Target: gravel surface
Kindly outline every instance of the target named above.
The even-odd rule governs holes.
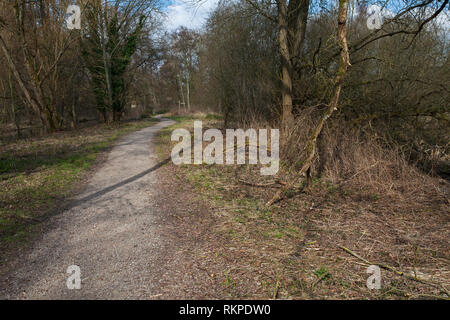
[[[156,170],[166,162],[158,162],[151,142],[158,130],[173,124],[173,121],[163,119],[160,123],[129,135],[119,141],[109,154],[107,160],[91,178],[83,192],[76,196],[68,208],[52,218],[51,227],[23,256],[10,263],[12,270],[0,280],[0,298],[7,299],[151,299],[160,295],[160,280],[168,270],[166,253],[174,250],[173,245],[164,241],[159,225],[164,223],[165,219],[155,200],[158,194]],[[68,277],[67,268],[72,265],[78,265],[81,270],[81,290],[68,290],[66,283]]]

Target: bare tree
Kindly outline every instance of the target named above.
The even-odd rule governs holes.
[[[40,1],[30,2],[22,0],[3,2],[0,8],[2,15],[0,19],[0,47],[6,59],[7,63],[30,107],[41,120],[44,127],[47,131],[57,130],[61,124],[60,116],[57,111],[52,95],[55,91],[55,83],[51,81],[53,76],[57,73],[62,58],[75,39],[73,32],[68,32],[63,28],[64,14],[61,8],[65,8],[68,1]],[[23,62],[24,68],[18,67]]]
[[[348,44],[347,39],[347,21],[349,0],[339,0],[338,17],[338,28],[337,33],[340,49],[340,58],[338,70],[335,81],[332,98],[325,113],[314,130],[307,143],[307,155],[303,165],[299,173],[299,179],[302,179],[304,175],[306,175],[312,164],[315,155],[317,139],[322,130],[325,123],[332,115],[335,110],[337,110],[338,105],[343,83],[348,69],[350,66],[350,61]],[[283,193],[292,188],[297,183],[297,179],[296,179],[279,190],[271,200],[267,203],[267,207],[271,205],[282,197]]]
[[[280,52],[281,64],[281,96],[282,106],[281,129],[285,138],[286,138],[294,123],[293,110],[293,69],[301,63],[310,4],[310,0],[276,0],[276,18],[273,14],[272,2],[264,0],[259,1],[253,0],[245,0],[256,9],[256,11],[277,25],[279,29],[278,43]]]

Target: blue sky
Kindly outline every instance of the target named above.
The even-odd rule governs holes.
[[[199,4],[195,4],[196,1],[190,0],[167,0],[166,3],[165,11],[167,15],[166,26],[168,30],[174,30],[181,26],[185,26],[189,28],[196,29],[200,28],[204,23],[208,15],[215,7],[219,0],[202,0]]]

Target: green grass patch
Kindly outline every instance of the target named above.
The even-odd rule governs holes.
[[[214,114],[207,114],[205,118],[207,120],[222,120],[223,118],[223,116],[222,115]]]

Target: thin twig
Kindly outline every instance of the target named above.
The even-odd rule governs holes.
[[[377,161],[377,162],[368,167],[364,168],[364,169],[359,171],[353,175],[349,178],[341,182],[340,185],[342,185],[346,183],[354,178],[358,175],[366,171],[367,171],[372,168],[379,164],[380,161]]]
[[[320,282],[328,276],[330,274],[327,272],[323,274],[316,280],[316,281],[312,283],[311,288],[312,289]]]

